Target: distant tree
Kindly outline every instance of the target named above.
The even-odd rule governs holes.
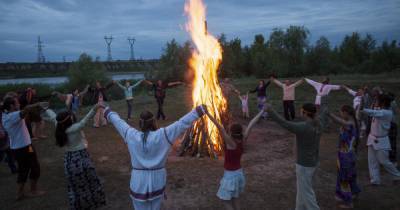
[[[103,64],[97,61],[93,62],[92,57],[85,53],[83,53],[76,62],[72,63],[68,71],[69,84],[70,88],[78,88],[82,89],[83,88],[88,84],[94,84],[96,80],[97,81],[105,81],[107,80],[105,67],[104,68]]]
[[[329,40],[325,37],[321,36],[316,42],[315,46],[311,46],[308,50],[306,54],[306,65],[307,67],[304,72],[306,74],[323,74],[323,75],[331,73],[332,58],[332,54]]]
[[[265,40],[263,34],[259,34],[255,36],[253,44],[250,47],[250,55],[252,71],[257,77],[266,77],[267,72],[268,68],[267,63],[267,50]]]
[[[276,28],[274,28],[271,34],[267,43],[267,60],[268,66],[270,73],[274,73],[278,76],[286,76],[288,73],[288,61],[287,50],[285,47],[285,33],[282,29]]]
[[[190,47],[190,43],[186,42],[182,48],[174,39],[169,42],[167,42],[166,46],[163,50],[163,54],[161,55],[160,62],[160,68],[156,77],[159,79],[166,79],[183,80],[185,77],[185,73],[188,68],[188,62],[191,52]]]

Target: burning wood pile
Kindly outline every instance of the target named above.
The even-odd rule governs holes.
[[[206,13],[205,6],[201,0],[189,0],[185,5],[185,12],[188,17],[188,22],[185,29],[190,33],[195,48],[189,61],[190,66],[190,70],[194,72],[192,96],[193,107],[203,104],[207,105],[209,113],[215,117],[219,122],[223,121],[227,116],[227,102],[223,95],[218,78],[217,74],[222,57],[222,49],[218,40],[207,32]],[[193,125],[184,135],[179,153],[182,155],[188,153],[192,155],[203,156],[207,155],[216,158],[223,150],[223,140],[220,133],[210,119],[206,118],[202,118],[194,123]]]

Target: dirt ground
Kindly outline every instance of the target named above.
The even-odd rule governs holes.
[[[257,124],[249,138],[242,161],[247,183],[244,193],[241,197],[242,208],[251,210],[266,209],[294,209],[296,192],[294,148],[294,136],[267,119]],[[176,157],[176,150],[172,150],[168,159],[167,168],[168,173],[167,198],[163,205],[163,209],[178,210],[223,209],[222,203],[215,195],[219,185],[219,181],[223,173],[223,158],[216,160],[207,158],[185,157]],[[39,182],[42,189],[46,191],[47,195],[37,198],[31,198],[16,202],[15,197],[16,189],[16,175],[11,175],[5,163],[0,164],[0,210],[26,209],[49,210],[68,209],[65,179],[63,165],[63,150],[55,146],[53,135],[54,128],[47,124],[48,139],[33,142],[36,148],[41,166],[42,174]],[[132,209],[131,201],[129,197],[130,159],[126,146],[112,126],[96,129],[88,125],[85,131],[89,144],[88,149],[99,176],[104,182],[108,205],[103,209]],[[366,149],[361,145],[358,162],[358,179],[362,192],[354,204],[355,209],[374,209],[391,210],[400,209],[400,186],[392,186],[389,174],[382,170],[384,184],[380,187],[369,187]],[[336,147],[338,131],[336,126],[332,125],[330,131],[322,137],[320,149],[320,166],[315,174],[314,183],[317,199],[321,209],[336,209],[336,203],[334,199],[336,176]],[[180,88],[168,93],[166,110],[169,120],[160,122],[160,127],[168,124],[182,116],[189,108],[185,101],[187,97],[184,88]],[[135,109],[133,126],[137,127],[137,117],[141,110],[146,109],[155,110],[155,103],[153,98],[145,95],[140,95],[134,104]],[[124,100],[111,103],[112,107],[124,116],[126,109]],[[184,96],[177,98],[184,100],[173,101],[175,94]],[[243,125],[247,125],[247,120],[238,119]],[[239,108],[234,105],[234,113],[238,113]]]

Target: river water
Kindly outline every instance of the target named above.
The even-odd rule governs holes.
[[[68,78],[66,76],[63,76],[59,77],[50,77],[30,78],[6,79],[0,79],[0,86],[2,85],[15,84],[46,84],[51,86],[55,86],[63,84],[67,82],[68,82]],[[144,73],[138,72],[134,72],[136,73],[121,73],[109,75],[110,76],[112,80],[116,80],[117,81],[127,79],[131,80],[135,80],[144,79],[145,77]]]

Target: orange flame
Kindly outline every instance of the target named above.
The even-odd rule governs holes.
[[[190,67],[194,72],[195,77],[193,82],[192,99],[194,107],[203,104],[207,105],[209,111],[220,123],[222,115],[226,112],[227,107],[227,103],[222,93],[219,83],[217,75],[218,68],[222,59],[222,49],[217,39],[207,32],[206,17],[206,10],[205,6],[201,0],[189,0],[185,5],[185,12],[188,17],[188,22],[186,25],[186,30],[190,33],[193,43],[195,44],[196,50],[192,52],[192,55],[189,61]],[[198,139],[203,140],[210,138],[212,143],[207,143],[209,151],[221,152],[222,150],[223,141],[220,133],[218,130],[208,118],[205,118],[201,121],[197,121],[194,126],[194,128],[198,127],[202,123],[204,123],[203,128],[205,132],[196,135],[207,135],[205,138],[201,137]],[[203,142],[198,141],[199,147]]]

